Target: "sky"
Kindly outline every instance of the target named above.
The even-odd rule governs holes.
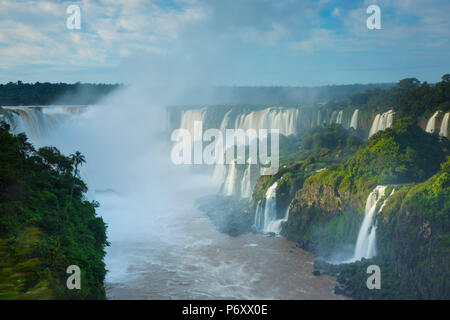
[[[422,81],[438,82],[443,74],[450,73],[450,0],[313,0],[309,1],[295,0],[112,0],[42,1],[0,0],[0,81],[48,82],[143,83],[149,84],[184,83],[204,85],[265,85],[312,86],[334,84],[394,82],[407,77],[415,77]],[[381,29],[368,30],[366,22],[370,15],[365,10],[372,4],[378,5],[381,11]],[[81,10],[81,29],[67,29],[67,20],[70,15],[66,11],[69,5],[77,5]]]

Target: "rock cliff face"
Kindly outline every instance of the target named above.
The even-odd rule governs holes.
[[[450,240],[449,236],[450,216],[450,157],[442,166],[442,170],[424,182],[419,184],[406,186],[392,198],[379,219],[380,223],[378,228],[379,240],[379,257],[383,264],[387,265],[393,277],[397,279],[395,291],[403,296],[408,296],[420,299],[450,299],[450,293]]]
[[[290,239],[296,241],[304,248],[333,261],[338,252],[342,256],[348,255],[354,245],[364,213],[365,202],[374,185],[387,183],[386,195],[392,194],[390,190],[395,189],[395,193],[385,201],[386,205],[376,214],[377,254],[374,258],[325,268],[338,275],[340,286],[339,291],[355,298],[370,299],[408,298],[429,299],[448,299],[450,295],[449,247],[450,211],[450,158],[445,162],[442,151],[432,146],[438,146],[438,140],[428,140],[427,151],[421,150],[423,139],[436,139],[407,125],[408,129],[398,127],[378,135],[353,156],[340,165],[331,167],[308,178],[291,202],[289,219],[283,231],[284,235]],[[368,290],[365,284],[367,279],[366,267],[372,264],[379,265],[382,271],[382,290]],[[405,140],[406,132],[413,135]],[[421,157],[427,157],[428,161],[420,161]],[[435,169],[438,164],[442,162],[440,170]]]

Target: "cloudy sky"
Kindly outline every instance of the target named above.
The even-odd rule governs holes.
[[[0,0],[0,82],[16,81],[87,82],[116,82],[131,83],[135,81],[153,83],[173,82],[182,79],[191,83],[221,85],[312,85],[384,82],[394,82],[406,77],[416,77],[423,81],[436,82],[445,73],[450,73],[450,1],[446,0],[258,0],[112,0],[42,1]],[[81,7],[81,30],[69,30],[66,25],[67,16],[66,9],[71,3]],[[367,18],[366,7],[376,3],[381,9],[381,30],[369,30],[366,25]]]

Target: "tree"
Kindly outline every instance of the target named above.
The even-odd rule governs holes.
[[[420,81],[418,79],[414,78],[407,78],[400,80],[398,83],[398,87],[404,89],[410,89],[418,87],[420,85]]]
[[[78,176],[79,176],[78,166],[82,166],[83,163],[86,163],[85,157],[78,151],[76,151],[75,154],[71,154],[70,157],[71,160],[73,165],[74,165],[74,170],[73,177],[75,178]],[[69,203],[71,204],[73,195],[73,193],[75,186],[79,186],[74,184],[76,180],[74,179],[73,183],[72,184]]]
[[[75,154],[70,155],[71,160],[73,165],[74,165],[74,177],[79,176],[78,167],[78,166],[82,166],[83,163],[86,163],[85,157],[78,151],[76,151]]]

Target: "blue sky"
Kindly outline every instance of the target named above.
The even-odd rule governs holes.
[[[450,2],[446,0],[370,0],[366,1],[334,0],[127,0],[43,1],[0,0],[0,82],[16,81],[87,82],[112,82],[160,84],[170,83],[211,85],[294,85],[307,86],[331,84],[394,82],[406,77],[417,77],[420,81],[437,82],[444,73],[450,73]],[[381,9],[381,30],[369,30],[366,26],[366,7],[376,3]],[[81,30],[66,29],[66,8],[71,4],[77,4],[81,9]]]

